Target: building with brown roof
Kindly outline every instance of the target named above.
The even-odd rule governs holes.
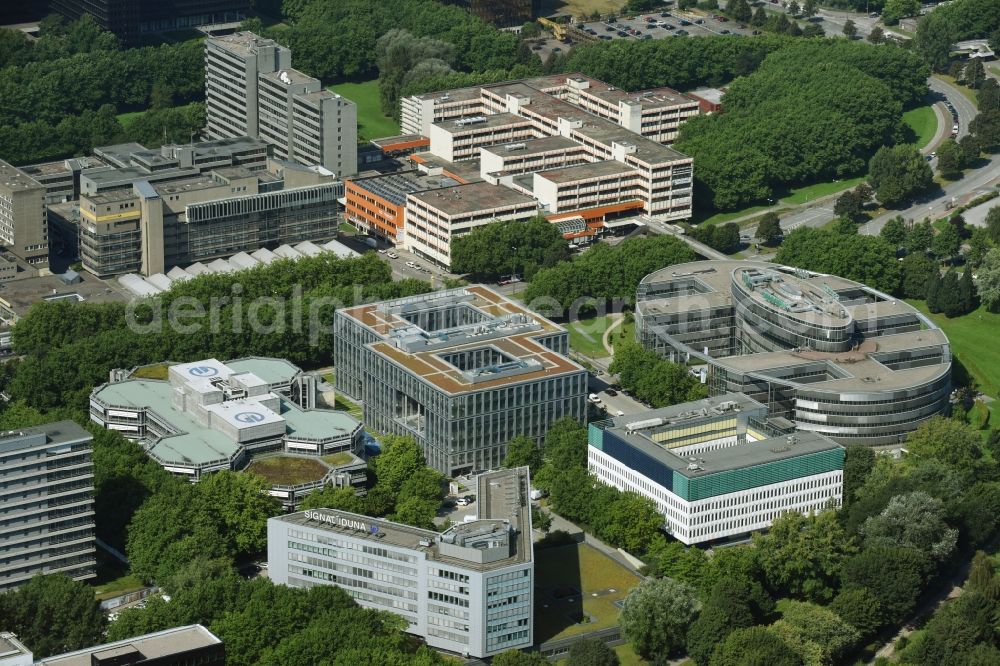
[[[551,424],[566,415],[582,420],[585,414],[586,370],[568,358],[568,334],[563,328],[482,285],[468,287],[337,310],[334,325],[337,390],[364,402],[364,421],[375,431],[412,436],[423,448],[429,465],[450,476],[501,466],[508,442],[519,434],[540,442]]]

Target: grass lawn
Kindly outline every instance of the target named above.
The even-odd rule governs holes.
[[[764,205],[750,207],[737,211],[717,213],[705,217],[706,212],[702,211],[694,211],[692,222],[698,225],[715,225],[725,223],[741,217],[766,210],[770,206]]]
[[[399,134],[400,130],[399,125],[391,118],[384,115],[381,109],[378,80],[374,79],[363,83],[342,83],[327,87],[332,91],[342,95],[357,104],[358,126],[358,138],[362,141],[391,136]]]
[[[164,363],[152,365],[138,368],[134,373],[134,377],[144,379],[168,380],[169,365]]]
[[[335,409],[346,411],[352,416],[358,419],[361,419],[363,414],[361,406],[338,393],[335,397]]]
[[[117,120],[123,129],[128,129],[129,126],[144,115],[149,110],[141,110],[139,111],[126,112],[117,115]],[[180,107],[183,108],[184,104]]]
[[[902,119],[905,124],[911,128],[916,136],[915,146],[918,150],[924,148],[933,138],[937,130],[937,118],[932,106],[924,106],[915,108],[905,112]]]
[[[339,231],[344,234],[353,236],[358,233],[357,228],[353,225],[346,222],[342,222],[339,226]]]
[[[854,178],[838,180],[836,181],[805,186],[791,190],[790,194],[780,200],[782,204],[798,205],[852,188],[867,178],[867,176],[859,176]]]
[[[907,302],[918,308],[940,326],[949,339],[954,355],[976,381],[983,392],[994,397],[1000,396],[1000,347],[996,343],[996,333],[1000,328],[1000,314],[991,313],[981,307],[967,315],[951,319],[939,314],[931,314],[927,311],[925,302],[921,300],[908,300]]]
[[[88,583],[94,588],[96,600],[101,601],[130,592],[141,589],[145,586],[140,579],[130,574],[126,566],[98,548],[97,578]]]
[[[566,325],[569,335],[569,344],[572,349],[585,356],[592,358],[603,358],[609,356],[602,344],[603,334],[612,321],[611,317],[606,315],[572,322]]]
[[[589,16],[595,11],[605,14],[620,14],[622,7],[622,0],[540,0],[537,16],[570,15],[575,17],[584,16]]]
[[[283,485],[294,485],[319,480],[329,471],[322,463],[313,459],[288,456],[275,456],[267,458],[255,460],[247,467],[246,471],[257,474],[265,479],[268,483]]]
[[[330,465],[337,466],[343,465],[348,463],[354,458],[349,452],[338,452],[330,455],[322,456],[321,459]]]
[[[640,579],[624,567],[586,543],[536,551],[536,593],[535,638],[538,643],[611,627],[616,624],[620,609],[614,602],[623,600],[629,591],[639,583]],[[590,621],[583,623],[579,621],[582,616]]]

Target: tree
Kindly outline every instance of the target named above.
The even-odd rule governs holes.
[[[759,583],[741,575],[733,575],[720,580],[711,589],[699,617],[692,625],[687,634],[687,644],[688,654],[697,665],[708,664],[715,649],[730,633],[736,629],[747,627],[764,620],[771,612],[774,606],[773,602],[766,594]]]
[[[982,303],[989,311],[994,312],[1000,311],[1000,250],[995,248],[987,252],[981,265],[977,271],[977,287],[979,297]]]
[[[881,626],[880,607],[879,599],[867,588],[855,587],[842,590],[831,603],[829,608],[840,617],[858,630],[862,637],[867,637],[875,634]]]
[[[732,631],[717,648],[710,661],[710,666],[746,666],[750,665],[787,666],[802,666],[802,659],[777,635],[768,628],[761,625]]]
[[[4,620],[4,630],[14,632],[33,652],[37,659],[72,651],[102,643],[106,624],[106,620],[90,586],[61,574],[47,575],[37,575],[21,586],[0,596],[0,615]]]
[[[766,245],[771,245],[777,243],[783,235],[778,216],[774,212],[770,212],[763,215],[758,224],[755,236],[757,239]]]
[[[508,443],[506,456],[503,463],[504,467],[511,468],[523,466],[527,466],[536,471],[541,467],[542,461],[542,457],[541,450],[533,439],[523,436],[517,436]]]
[[[852,501],[857,490],[862,486],[874,467],[875,459],[874,451],[869,447],[862,445],[852,445],[846,448],[845,455],[843,477],[843,502],[846,506]]]
[[[964,74],[964,78],[967,86],[973,89],[979,89],[983,84],[986,78],[985,69],[981,58],[972,58],[966,66]]]
[[[995,601],[1000,597],[1000,586],[993,562],[985,552],[978,550],[972,560],[968,579],[965,586],[967,591],[981,594]]]
[[[834,214],[841,218],[855,223],[861,220],[864,216],[863,207],[863,203],[853,190],[846,191],[837,198],[834,208]]]
[[[951,22],[942,14],[935,12],[929,12],[919,20],[917,27],[917,33],[914,39],[916,49],[927,63],[936,71],[944,72],[949,66],[951,46],[956,40],[956,33]]]
[[[887,221],[881,230],[879,235],[889,243],[896,247],[900,247],[904,245],[907,237],[907,229],[902,216],[897,216]]]
[[[494,280],[510,275],[518,275],[530,280],[538,269],[551,267],[569,258],[569,246],[556,226],[540,216],[524,221],[493,222],[476,228],[469,233],[455,238],[451,247],[452,268],[455,273],[467,273],[480,278]]]
[[[880,237],[854,234],[848,235],[829,230],[800,227],[786,236],[775,258],[776,262],[820,272],[833,274],[862,282],[885,292],[893,292],[898,289],[901,277],[901,269],[896,257],[896,248]]]
[[[686,366],[663,359],[655,352],[646,349],[634,341],[625,341],[617,345],[615,355],[609,371],[619,376],[621,386],[633,392],[636,398],[655,407],[663,407],[697,399],[707,394],[706,389],[688,370]]]
[[[978,308],[978,297],[972,276],[972,267],[967,267],[963,273],[958,285],[960,308],[960,314],[967,314]]]
[[[978,107],[980,111],[993,111],[1000,110],[1000,84],[995,78],[987,78],[978,89],[977,94]]]
[[[879,26],[874,26],[868,36],[867,39],[870,43],[875,44],[882,44],[885,40],[885,34],[883,29]]]
[[[926,625],[924,638],[916,645],[913,663],[922,666],[935,666],[939,664],[972,663],[968,658],[977,646],[990,646],[995,639],[995,631],[993,621],[995,610],[995,602],[980,593],[967,589],[960,597],[942,607]]]
[[[199,483],[198,489],[204,503],[214,515],[228,543],[227,550],[236,555],[249,555],[259,553],[267,547],[267,519],[281,513],[281,506],[277,499],[268,494],[271,484],[255,474],[247,474],[225,471],[208,475]]]
[[[971,232],[968,242],[968,250],[965,255],[967,266],[975,269],[981,265],[985,256],[992,247],[987,230],[981,227],[974,227]]]
[[[895,624],[904,620],[914,608],[925,583],[928,563],[926,556],[910,548],[895,546],[872,546],[864,549],[858,554],[845,561],[843,569],[844,589],[865,588],[877,598],[879,603],[879,625]]]
[[[645,553],[655,541],[661,538],[661,532],[665,521],[653,500],[631,492],[618,493],[616,498],[598,514],[592,517],[594,528],[604,539],[632,553]]]
[[[547,666],[548,662],[539,652],[523,652],[517,649],[511,648],[493,657],[492,662],[493,666]]]
[[[939,564],[947,560],[955,550],[959,531],[948,527],[942,502],[920,491],[893,497],[881,514],[869,518],[860,528],[866,546],[881,545],[908,547],[927,554]]]
[[[968,470],[973,469],[982,456],[982,443],[978,432],[967,425],[940,416],[936,416],[922,424],[908,436],[906,449],[917,459],[927,458],[940,461],[959,470]]]
[[[620,662],[616,653],[601,640],[594,638],[586,638],[573,643],[569,651],[569,663],[584,666],[618,666]]]
[[[807,17],[813,17],[817,12],[817,4],[816,0],[804,0],[802,7],[802,14]]]
[[[748,0],[728,0],[726,7],[726,14],[735,20],[742,22],[748,22],[752,16],[752,11],[747,1]]]
[[[970,123],[969,130],[976,138],[982,149],[986,151],[993,151],[1000,143],[1000,110],[979,111]]]
[[[764,7],[758,7],[755,11],[751,19],[750,24],[755,27],[762,27],[766,24],[768,19],[767,14],[763,8]]]
[[[788,6],[788,11],[790,15],[794,16],[798,16],[801,12],[800,6],[796,0],[791,0]]]
[[[931,245],[931,249],[936,258],[942,261],[948,261],[957,255],[961,244],[961,240],[957,230],[951,225],[947,225],[942,228],[934,238]]]
[[[938,159],[938,169],[941,175],[950,180],[954,180],[962,176],[962,171],[964,164],[962,152],[955,140],[949,139],[941,144],[937,149]]]
[[[919,0],[886,0],[882,14],[882,20],[885,25],[894,25],[898,24],[901,18],[917,15],[920,9],[920,5]]]
[[[1000,205],[991,207],[987,214],[985,219],[986,223],[986,227],[990,237],[994,244],[1000,246]]]
[[[628,594],[624,602],[619,621],[623,634],[641,656],[648,659],[656,655],[665,656],[676,653],[684,648],[686,632],[698,613],[701,604],[696,597],[694,588],[684,583],[669,578],[644,580]]]
[[[847,38],[852,40],[856,38],[857,34],[857,29],[856,25],[852,20],[848,19],[844,24],[842,31]]]
[[[803,662],[825,664],[842,663],[844,658],[862,638],[858,630],[831,610],[811,603],[789,600],[783,608],[781,619],[771,625],[771,630],[782,638],[787,645],[802,658]]]
[[[958,143],[961,153],[962,162],[966,166],[972,165],[979,159],[981,151],[979,143],[976,137],[970,134],[961,138]]]
[[[933,182],[933,175],[930,167],[915,147],[908,145],[900,145],[892,147],[881,147],[871,159],[869,167],[869,180],[880,202],[889,207],[901,203],[913,195],[929,188]]]
[[[816,601],[827,601],[834,596],[838,583],[843,560],[857,551],[855,544],[839,523],[835,512],[829,511],[807,516],[791,511],[774,520],[769,532],[765,534],[754,533],[753,540],[769,589]]]
[[[936,277],[939,273],[938,264],[922,252],[917,252],[906,255],[901,263],[903,274],[901,289],[902,295],[906,298],[923,299],[928,298],[927,290],[932,276]]]
[[[925,252],[929,251],[934,237],[934,231],[928,219],[922,222],[915,224],[909,230],[904,246],[907,251],[911,253],[918,252]]]
[[[926,296],[928,310],[932,313],[938,313],[942,311],[943,307],[942,299],[941,295],[942,279],[939,271],[935,269],[928,277],[924,289]]]

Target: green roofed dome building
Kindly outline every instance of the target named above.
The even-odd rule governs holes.
[[[165,379],[144,378],[156,372],[112,371],[111,381],[95,389],[91,395],[90,416],[93,421],[140,443],[150,457],[171,473],[197,482],[206,473],[222,470],[243,470],[253,461],[274,458],[267,467],[277,474],[271,493],[291,509],[303,495],[325,484],[344,486],[363,484],[366,477],[361,424],[345,412],[315,408],[316,378],[283,359],[251,357],[223,363],[215,359],[168,366]],[[297,479],[290,469],[311,469],[311,476]]]
[[[729,394],[593,423],[589,427],[588,464],[591,472],[602,482],[626,492],[634,492],[653,500],[665,517],[666,530],[685,545],[732,540],[769,527],[774,519],[789,511],[808,513],[841,503],[845,448],[822,434],[797,430],[786,418],[770,416],[766,406],[740,393]]]

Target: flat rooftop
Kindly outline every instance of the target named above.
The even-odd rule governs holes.
[[[318,79],[307,75],[300,71],[293,68],[287,68],[278,71],[264,74],[261,75],[262,77],[280,84],[287,85],[306,84],[315,81],[318,83]],[[281,78],[283,73],[288,80],[288,84]]]
[[[411,194],[412,198],[447,216],[456,216],[481,211],[530,205],[538,206],[535,199],[503,186],[482,182],[467,184]]]
[[[221,643],[221,640],[201,625],[190,625],[166,630],[111,643],[96,646],[65,654],[49,657],[36,662],[36,666],[92,666],[91,656],[97,656],[106,659],[116,656],[123,656],[137,651],[148,660],[163,658],[176,654]]]
[[[269,519],[284,523],[322,529],[331,533],[379,544],[396,546],[414,551],[423,551],[428,560],[438,561],[467,569],[485,571],[533,560],[533,550],[531,542],[529,486],[530,482],[527,467],[496,471],[477,478],[477,520],[458,524],[451,529],[458,532],[467,531],[501,521],[508,521],[515,532],[510,556],[493,562],[481,563],[440,553],[439,541],[443,533],[345,511],[321,509],[313,511],[302,511]],[[339,518],[346,518],[353,526],[342,526]],[[312,517],[320,513],[322,518]],[[358,529],[362,525],[368,529]]]
[[[214,36],[207,39],[207,43],[216,45],[243,57],[247,57],[256,54],[259,48],[270,46],[279,47],[278,43],[271,39],[261,37],[252,32],[246,31],[242,31],[222,36]]]
[[[568,183],[602,177],[635,173],[635,168],[615,160],[607,160],[536,172],[536,176],[555,183]]]
[[[576,149],[584,150],[582,146],[577,142],[563,136],[552,136],[542,138],[526,140],[527,141],[495,145],[482,148],[482,151],[498,155],[505,158],[514,158],[544,153],[570,151]]]
[[[519,115],[504,112],[441,122],[434,125],[451,133],[455,133],[480,130],[490,128],[513,126],[514,127],[529,127],[531,124],[529,120]]]
[[[80,271],[78,275],[81,281],[67,284],[59,275],[27,275],[0,283],[0,306],[14,313],[15,318],[24,316],[35,303],[46,301],[65,300],[73,302],[87,301],[96,303],[117,302],[124,302],[130,299],[125,292],[119,290],[113,283],[103,281],[85,271]],[[3,312],[2,317],[7,318],[7,314]]]
[[[41,184],[26,173],[6,162],[0,160],[0,188],[12,191],[23,191],[44,188]]]
[[[35,435],[45,435],[45,445],[56,445],[81,441],[90,439],[90,434],[77,423],[69,420],[63,420],[38,426],[26,427],[0,433],[0,452],[7,452],[24,448],[32,448],[40,444],[23,442],[23,438]]]
[[[616,428],[627,428],[630,424],[633,429],[640,432],[647,427],[679,427],[698,419],[722,417],[729,417],[737,413],[750,411],[767,410],[763,404],[742,393],[729,392],[720,395],[623,416],[614,417],[610,420]]]
[[[649,316],[682,314],[693,309],[712,307],[733,307],[731,293],[734,277],[742,284],[743,274],[752,275],[767,271],[777,273],[792,289],[828,302],[822,305],[828,312],[789,313],[761,298],[759,290],[753,293],[755,302],[767,304],[769,308],[802,321],[840,325],[846,325],[853,320],[861,333],[890,318],[920,329],[867,337],[852,350],[840,352],[824,352],[790,349],[714,358],[713,363],[739,372],[759,374],[775,380],[801,385],[804,390],[853,390],[869,392],[902,389],[927,383],[950,372],[950,345],[943,331],[930,320],[905,302],[848,279],[837,276],[813,273],[771,263],[733,260],[708,260],[666,267],[645,277],[640,284],[649,287],[683,281],[698,285],[699,293],[663,296],[655,292],[637,300],[637,312]],[[892,369],[881,361],[893,353],[932,348],[940,349],[948,361],[909,368]],[[830,377],[821,381],[800,382],[786,377],[785,371],[811,364],[828,364]],[[773,292],[783,298],[788,295],[777,289]]]
[[[791,435],[784,435],[692,454],[677,454],[640,433],[616,425],[607,429],[637,449],[684,476],[694,479],[722,472],[752,467],[829,450],[844,448],[824,435],[808,431],[798,431]],[[651,413],[644,412],[628,418],[640,420]]]
[[[368,177],[355,177],[350,179],[352,185],[384,199],[397,206],[405,205],[407,195],[418,192],[445,187],[459,186],[460,182],[444,175],[432,176],[419,170],[414,170],[385,174]]]
[[[339,311],[343,315],[366,327],[381,339],[368,346],[376,353],[441,390],[451,394],[475,391],[572,373],[583,372],[583,368],[568,358],[543,346],[535,338],[565,331],[561,327],[482,285],[476,285],[412,298],[360,306]],[[485,317],[477,322],[440,331],[424,331],[402,316],[410,312],[456,307],[467,307]],[[505,357],[511,365],[519,365],[508,372],[484,373],[473,376],[444,359],[443,355],[457,354],[489,347],[499,356]]]
[[[478,158],[452,162],[428,152],[421,152],[409,155],[409,160],[421,168],[430,172],[437,169],[441,169],[444,175],[460,181],[464,184],[482,182],[480,170],[480,162]]]

